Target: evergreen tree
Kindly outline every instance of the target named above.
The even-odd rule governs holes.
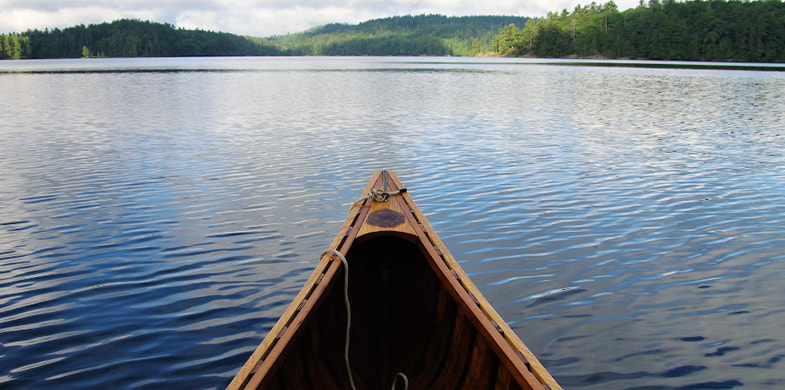
[[[177,29],[172,25],[125,19],[113,22],[86,26],[80,25],[64,29],[41,30],[32,30],[23,34],[21,58],[77,58],[87,56],[121,57],[156,56],[233,56],[256,55],[279,55],[284,53],[264,39],[252,39],[231,34],[194,30]]]
[[[641,0],[639,7],[620,12],[612,0],[601,6],[594,2],[586,6],[576,6],[573,12],[549,13],[547,17],[527,22],[523,29],[517,33],[517,41],[509,45],[516,48],[515,55],[532,54],[545,57],[594,57],[670,60],[740,61],[761,62],[785,62],[785,3],[778,1],[756,1],[694,0],[679,3],[675,0]],[[499,33],[495,39],[502,41],[512,34],[509,30]]]
[[[785,62],[785,5],[782,1],[696,0],[641,0],[639,6],[620,12],[613,1],[576,6],[572,11],[549,12],[547,17],[534,19],[509,16],[448,17],[440,15],[399,16],[372,20],[355,25],[329,24],[296,34],[266,38],[243,37],[231,34],[199,30],[176,29],[173,25],[126,19],[115,22],[40,31],[32,30],[19,34],[0,34],[0,59],[29,58],[51,58],[167,56],[317,55],[447,55],[470,56],[491,52],[501,55],[533,55],[545,57],[597,57],[643,59],[770,62]]]
[[[29,37],[18,34],[0,34],[0,59],[18,59],[29,58],[31,49]]]

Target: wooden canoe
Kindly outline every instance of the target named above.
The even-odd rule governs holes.
[[[382,171],[375,173],[359,201],[354,204],[341,230],[298,295],[229,385],[229,389],[561,389],[558,384],[476,288],[444,246],[393,172]]]

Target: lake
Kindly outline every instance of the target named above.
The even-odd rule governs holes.
[[[781,389],[785,382],[785,72],[671,67],[592,66],[580,61],[540,62],[518,59],[414,58],[217,58],[0,61],[0,388],[9,389],[59,388],[224,388],[297,293],[374,171],[386,168],[395,171],[456,259],[491,303],[566,389]],[[543,298],[543,294],[563,287],[566,293]]]

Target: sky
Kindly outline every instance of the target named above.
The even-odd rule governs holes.
[[[0,0],[0,33],[24,32],[29,29],[62,28],[80,24],[88,25],[128,18],[171,24],[177,27],[192,29],[199,29],[262,37],[300,32],[310,28],[330,23],[344,23],[355,24],[372,19],[403,15],[436,14],[451,16],[494,15],[507,15],[537,17],[545,16],[549,11],[573,10],[577,4],[587,4],[592,1],[580,0]],[[638,5],[639,0],[614,0],[621,11]],[[597,4],[604,4],[606,0],[599,0]]]

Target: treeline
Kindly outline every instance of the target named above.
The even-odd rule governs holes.
[[[694,0],[683,2],[672,0],[649,0],[647,4],[642,0],[638,7],[620,12],[613,0],[601,5],[594,2],[587,6],[576,6],[572,12],[550,13],[544,18],[529,20],[520,31],[514,24],[504,27],[494,39],[494,50],[499,54],[512,56],[561,57],[593,57],[641,59],[766,62],[785,62],[785,5],[782,1]]]
[[[29,58],[31,51],[30,41],[29,37],[19,34],[0,34],[0,60],[5,59],[16,59]]]
[[[343,24],[330,24],[299,33],[267,38],[243,37],[231,34],[198,30],[177,29],[171,25],[128,19],[107,23],[48,30],[30,30],[24,33],[0,36],[0,59],[11,58],[141,57],[172,56],[320,55],[367,55],[390,56],[400,55],[471,56],[494,51],[493,40],[500,28],[512,24],[524,25],[529,19],[524,17],[494,16],[449,17],[440,15],[417,15],[375,19],[355,25]]]
[[[493,40],[500,28],[510,24],[524,24],[529,18],[509,16],[483,16],[449,17],[441,15],[418,15],[414,16],[400,16],[371,20],[356,25],[342,24],[330,24],[312,29],[306,32],[269,38],[285,52],[295,55],[363,55],[394,56],[400,55],[471,56],[493,51]]]
[[[91,57],[134,57],[183,56],[238,56],[261,55],[280,55],[282,51],[262,38],[253,40],[232,34],[199,30],[176,29],[173,25],[126,19],[109,23],[95,24],[87,26],[81,25],[63,29],[43,30],[31,30],[24,33],[4,36],[4,41],[10,37],[12,41],[17,39],[22,42],[7,52],[14,54],[2,58],[68,58]],[[15,49],[21,45],[23,49]]]
[[[174,56],[361,55],[392,55],[473,56],[487,54],[514,56],[603,58],[767,62],[785,62],[785,3],[777,0],[746,1],[738,0],[690,0],[683,2],[672,0],[640,0],[640,6],[621,12],[613,1],[576,6],[573,11],[549,12],[547,17],[534,19],[510,16],[483,16],[451,17],[436,15],[399,16],[372,20],[358,24],[329,24],[300,33],[266,38],[243,37],[234,34],[196,30],[178,29],[171,25],[135,20],[123,20],[95,25],[0,35],[0,59],[35,58]]]

